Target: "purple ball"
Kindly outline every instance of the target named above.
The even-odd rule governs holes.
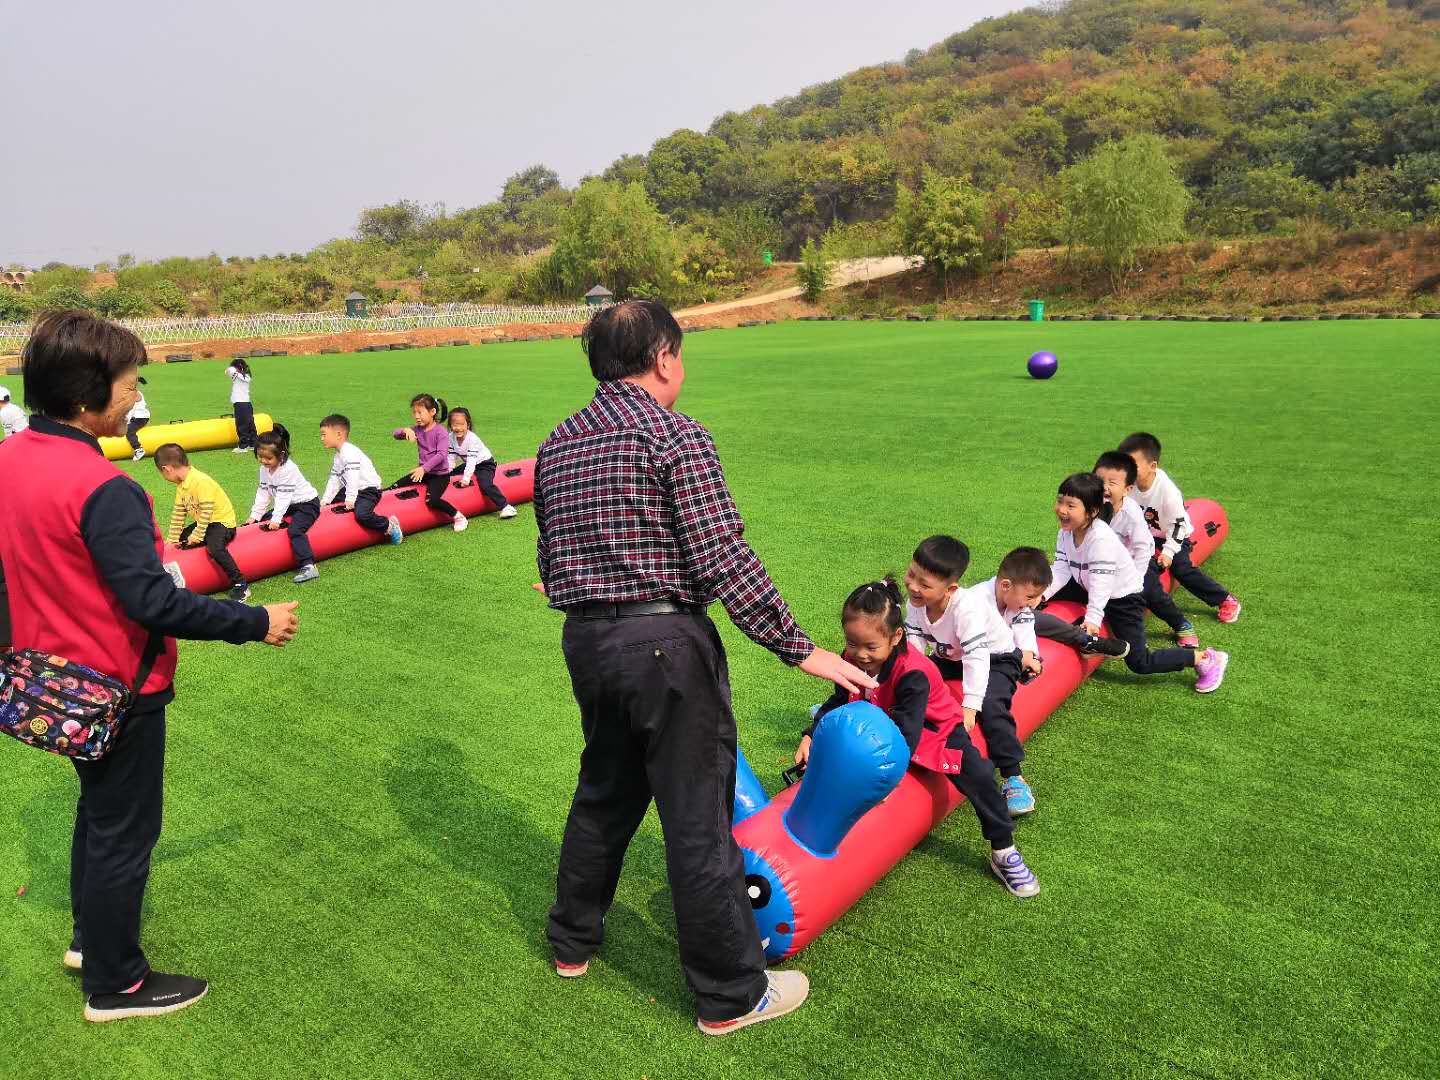
[[[1031,355],[1027,363],[1027,370],[1034,379],[1050,379],[1058,369],[1058,359],[1052,352],[1042,351]]]

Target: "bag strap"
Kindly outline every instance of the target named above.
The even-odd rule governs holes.
[[[165,639],[163,635],[152,632],[147,641],[137,676],[132,688],[132,697],[138,697],[142,688],[149,677],[159,656],[163,652]]]

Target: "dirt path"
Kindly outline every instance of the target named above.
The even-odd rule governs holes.
[[[859,282],[893,276],[919,265],[921,260],[915,257],[889,256],[849,260],[835,264],[828,290]],[[674,312],[677,317],[710,315],[792,299],[802,295],[798,285],[784,289],[751,296],[731,301],[702,305]]]

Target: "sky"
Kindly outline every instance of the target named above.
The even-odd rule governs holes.
[[[681,127],[704,130],[718,114],[772,101],[868,64],[900,59],[912,47],[925,48],[983,18],[1024,6],[1011,0],[948,3],[937,0],[731,1],[723,5],[632,0],[520,3],[448,0],[288,0],[219,4],[149,0],[105,4],[67,0],[0,0],[0,68],[7,97],[0,151],[0,265],[60,262],[88,265],[128,252],[143,260],[173,255],[256,255],[308,250],[329,238],[352,235],[360,209],[405,198],[456,209],[494,200],[507,176],[543,161],[569,184]]]

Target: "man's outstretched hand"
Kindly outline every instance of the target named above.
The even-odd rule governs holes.
[[[817,678],[834,683],[853,693],[858,693],[864,689],[873,689],[877,684],[874,679],[835,653],[817,647],[807,658],[798,665],[799,669]]]

